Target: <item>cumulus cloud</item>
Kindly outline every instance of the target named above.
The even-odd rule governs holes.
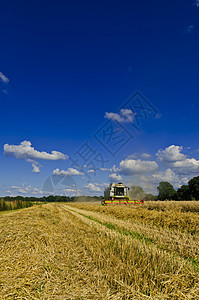
[[[41,152],[37,150],[35,150],[30,141],[25,140],[18,145],[13,145],[5,144],[4,147],[4,154],[8,156],[12,156],[18,159],[24,159],[32,164],[34,174],[35,173],[40,173],[40,168],[39,170],[40,164],[34,159],[49,160],[64,160],[68,159],[68,156],[62,153],[57,151],[53,151],[49,153],[43,151]]]
[[[166,169],[168,170],[158,172],[147,177],[142,176],[141,178],[142,180],[149,179],[150,179],[151,182],[157,184],[162,181],[166,181],[171,182],[176,186],[181,186],[179,185],[183,184],[188,181],[187,180],[186,178],[182,178],[172,170],[170,169]]]
[[[101,188],[95,184],[91,183],[90,183],[85,187],[87,188],[91,191],[97,192],[101,192]]]
[[[178,188],[185,183],[186,185],[190,178],[181,176],[180,174],[176,174],[173,170],[169,169],[166,169],[168,170],[158,172],[153,174],[149,176],[140,176],[140,180],[139,178],[141,184],[145,190],[148,190],[148,192],[156,192],[157,185],[162,181],[170,182],[175,188]]]
[[[105,118],[109,119],[110,120],[116,121],[120,123],[133,123],[135,115],[135,114],[132,110],[128,109],[121,109],[120,112],[120,114],[109,112],[111,113],[106,112],[105,114]]]
[[[39,195],[37,194],[41,195],[43,192],[37,188],[36,187],[32,187],[31,185],[26,186],[24,183],[22,186],[11,186],[10,188],[12,191],[16,191],[17,193],[27,195],[27,194],[32,195],[30,194],[35,195]]]
[[[171,145],[164,150],[160,149],[156,154],[159,160],[163,162],[169,163],[177,161],[184,161],[186,159],[186,155],[180,152],[184,149],[182,148],[184,147],[180,146]]]
[[[172,164],[172,167],[178,172],[182,174],[186,174],[199,173],[199,160],[197,160],[193,158],[187,158],[186,160],[182,161],[177,161]]]
[[[79,176],[80,175],[84,175],[84,173],[80,172],[76,169],[72,168],[68,168],[68,170],[64,171],[66,170],[59,170],[58,168],[54,170],[53,171],[53,175],[56,175],[64,177],[75,175]]]
[[[109,180],[112,182],[117,182],[122,181],[122,179],[121,175],[115,174],[117,173],[113,173],[109,175]]]
[[[130,159],[126,159],[121,161],[118,169],[117,169],[120,174],[127,175],[127,176],[130,175],[143,174],[145,173],[157,171],[159,167],[155,161],[149,161],[137,159],[138,160]]]
[[[0,74],[0,78],[3,83],[8,83],[9,81],[9,80],[1,71]]]
[[[13,145],[5,144],[4,147],[4,151],[5,155],[10,155],[15,157],[19,159],[33,159],[52,160],[64,160],[68,159],[68,156],[62,153],[57,151],[53,151],[50,153],[45,152],[43,151],[41,152],[34,149],[35,148],[30,145],[32,145],[30,141],[24,140],[26,141],[21,142],[20,145]]]
[[[169,168],[174,169],[174,171],[180,174],[187,174],[198,173],[199,171],[199,161],[194,158],[188,158],[187,155],[186,155],[182,153],[183,148],[184,147],[180,146],[171,145],[164,150],[160,149],[157,153],[156,156],[157,154],[158,159],[168,166]]]
[[[175,172],[173,170],[169,169],[165,170],[167,171],[161,172],[163,171],[156,173],[158,174],[152,174],[151,177],[155,182],[165,181],[174,182],[179,182],[179,176],[175,174]]]

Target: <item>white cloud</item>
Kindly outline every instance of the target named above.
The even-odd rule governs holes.
[[[175,172],[173,170],[169,169],[165,170],[167,171],[162,172],[162,171],[156,174],[152,174],[151,176],[153,180],[154,179],[155,182],[165,181],[174,182],[179,182],[179,176],[175,174]]]
[[[109,175],[109,180],[112,182],[117,182],[122,181],[122,179],[121,175],[117,175],[116,173],[113,173]]]
[[[133,123],[135,115],[135,114],[132,110],[128,109],[121,109],[120,112],[120,114],[109,112],[111,113],[106,112],[105,114],[105,118],[115,121],[119,122],[120,123]]]
[[[110,169],[106,168],[100,168],[101,171],[110,171]],[[198,149],[198,151],[199,151],[199,150]]]
[[[9,80],[1,71],[0,73],[0,80],[1,78],[2,82],[7,83],[9,82]]]
[[[171,182],[170,183],[175,187],[173,188],[178,188],[182,185],[187,183],[188,182],[190,178],[184,177],[180,175],[175,173],[173,170],[169,169],[166,169],[168,170],[158,172],[153,174],[149,176],[141,176],[139,180],[143,188],[149,192],[156,192],[157,186],[161,181]]]
[[[32,163],[33,171],[35,173],[40,173],[40,171],[39,167],[36,163]]]
[[[169,168],[174,169],[174,171],[180,174],[186,174],[199,173],[199,161],[194,158],[188,158],[186,154],[181,153],[183,149],[183,147],[181,146],[177,146],[173,145],[169,147],[168,147],[164,150],[159,150],[157,154],[156,154],[159,160],[166,164]]]
[[[143,153],[140,155],[143,159],[147,159],[151,158],[151,155],[147,153]]]
[[[75,175],[79,176],[77,175],[84,175],[84,173],[80,172],[76,169],[71,168],[67,168],[69,169],[65,171],[66,170],[59,170],[58,168],[54,170],[53,171],[53,175],[56,175],[65,177]]]
[[[91,191],[97,192],[101,192],[101,188],[95,184],[91,183],[90,183],[85,187],[87,188]]]
[[[196,0],[195,3],[196,6],[199,7],[199,0]]]
[[[53,151],[50,153],[45,152],[43,151],[41,152],[34,149],[35,148],[31,146],[31,142],[26,140],[22,142],[21,141],[20,145],[11,145],[5,144],[4,147],[4,151],[5,155],[10,155],[15,157],[19,159],[33,159],[52,160],[64,160],[68,159],[68,156],[62,153],[57,151]]]
[[[43,194],[43,192],[37,188],[36,187],[32,187],[31,185],[26,186],[25,184],[22,184],[22,186],[11,186],[10,189],[16,191],[18,193],[28,195],[26,194],[31,195],[31,194],[34,195],[39,195]]]
[[[182,148],[184,147],[180,146],[171,145],[164,150],[160,149],[156,154],[159,160],[163,162],[169,163],[177,161],[184,161],[186,159],[186,155],[180,152],[184,149]]]
[[[118,167],[117,169],[115,165],[113,165],[113,166],[110,170],[110,172],[115,173],[119,172],[118,171]]]
[[[193,159],[195,158],[187,158],[186,160],[182,161],[177,161],[172,164],[172,166],[178,173],[185,174],[199,173],[199,160]]]
[[[36,173],[40,173],[40,167],[41,165],[37,162],[36,161],[31,159],[26,159],[28,160],[26,161],[31,163],[33,168],[32,172]]]
[[[43,151],[41,152],[36,150],[31,146],[31,142],[26,140],[22,142],[21,141],[20,145],[13,145],[5,144],[4,147],[4,154],[6,155],[13,156],[18,159],[24,159],[32,164],[34,174],[35,173],[40,173],[40,168],[39,170],[40,164],[34,159],[51,160],[64,160],[68,159],[68,156],[62,153],[57,151],[53,151],[49,153]]]
[[[66,191],[65,192],[70,193],[73,192],[71,193],[76,193],[78,191],[76,189],[68,188],[64,190]]]
[[[95,173],[95,170],[91,169],[90,170],[89,168],[88,173]]]
[[[28,193],[25,189],[21,188],[20,189],[19,187],[18,192],[22,194],[27,194]]]
[[[141,180],[145,181],[146,180],[150,179],[151,182],[156,184],[162,181],[174,182],[175,183],[180,184],[181,180],[180,181],[179,175],[175,174],[174,170],[168,169],[165,171],[161,171],[151,175],[152,176],[141,176]]]
[[[146,161],[138,159],[137,160],[129,159],[125,159],[120,162],[120,165],[118,171],[121,174],[126,175],[130,175],[143,174],[145,173],[157,171],[159,167],[155,161]]]

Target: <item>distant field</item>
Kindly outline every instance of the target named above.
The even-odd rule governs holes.
[[[95,203],[90,204],[82,203],[52,203],[39,206],[35,206],[18,211],[0,214],[0,299],[138,299],[199,299],[199,202],[146,202],[143,207],[112,206],[105,207]]]

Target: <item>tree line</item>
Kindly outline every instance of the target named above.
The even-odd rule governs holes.
[[[179,189],[175,190],[172,184],[168,182],[164,181],[160,182],[158,186],[157,185],[158,196],[154,195],[145,193],[141,187],[137,186],[132,186],[130,189],[130,196],[136,199],[143,199],[147,201],[154,200],[162,200],[160,201],[169,200],[174,200],[178,201],[189,200],[199,200],[199,176],[195,177],[190,180],[189,181],[187,185],[182,185]]]
[[[158,188],[157,186],[158,193],[159,191],[158,198],[160,200],[167,200],[165,199],[172,200],[199,200],[199,176],[197,176],[188,181],[188,184],[186,185],[182,185],[179,189],[178,187],[177,192],[169,182],[160,182]]]
[[[68,196],[50,195],[49,196],[37,197],[29,197],[17,196],[15,197],[11,196],[7,196],[0,198],[1,201],[2,199],[9,202],[14,201],[18,201],[27,202],[25,201],[34,202],[67,202],[86,201],[101,201],[103,197],[101,196],[77,196],[70,197]]]
[[[19,200],[6,201],[5,198],[1,198],[0,201],[0,211],[2,211],[15,210],[29,207],[33,206],[33,203],[30,201],[24,201],[17,199]]]
[[[166,181],[161,181],[157,187],[158,195],[154,195],[149,193],[145,193],[141,186],[131,186],[130,191],[130,197],[133,199],[142,199],[147,201],[166,200],[176,200],[180,201],[187,200],[199,200],[199,176],[193,178],[189,181],[187,185],[182,185],[179,189],[175,190],[172,184]],[[70,196],[48,195],[50,196],[45,196],[37,198],[38,197],[28,197],[18,196],[14,197],[8,196],[0,198],[0,200],[8,201],[37,202],[67,202],[101,201],[103,198],[103,196],[76,196],[68,197]]]

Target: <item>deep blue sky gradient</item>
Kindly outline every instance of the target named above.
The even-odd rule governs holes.
[[[44,1],[13,1],[0,1],[0,35],[1,39],[0,56],[0,71],[10,79],[9,84],[1,84],[0,89],[1,116],[0,120],[1,132],[0,142],[1,182],[6,186],[26,183],[41,187],[43,181],[55,168],[66,169],[65,162],[40,162],[43,166],[40,174],[31,173],[31,166],[24,161],[4,157],[3,144],[18,144],[24,140],[29,140],[37,150],[50,152],[56,150],[70,155],[86,140],[90,139],[95,131],[104,121],[105,112],[116,112],[122,103],[136,90],[140,90],[159,111],[161,118],[143,123],[142,132],[135,143],[123,150],[115,159],[111,158],[110,166],[117,163],[136,151],[148,152],[154,156],[158,149],[167,147],[172,144],[191,147],[193,151],[198,149],[199,128],[198,124],[199,98],[198,78],[199,62],[199,10],[194,1],[186,0],[162,1]],[[193,156],[199,159],[197,151]],[[5,88],[7,93],[2,92]]]

